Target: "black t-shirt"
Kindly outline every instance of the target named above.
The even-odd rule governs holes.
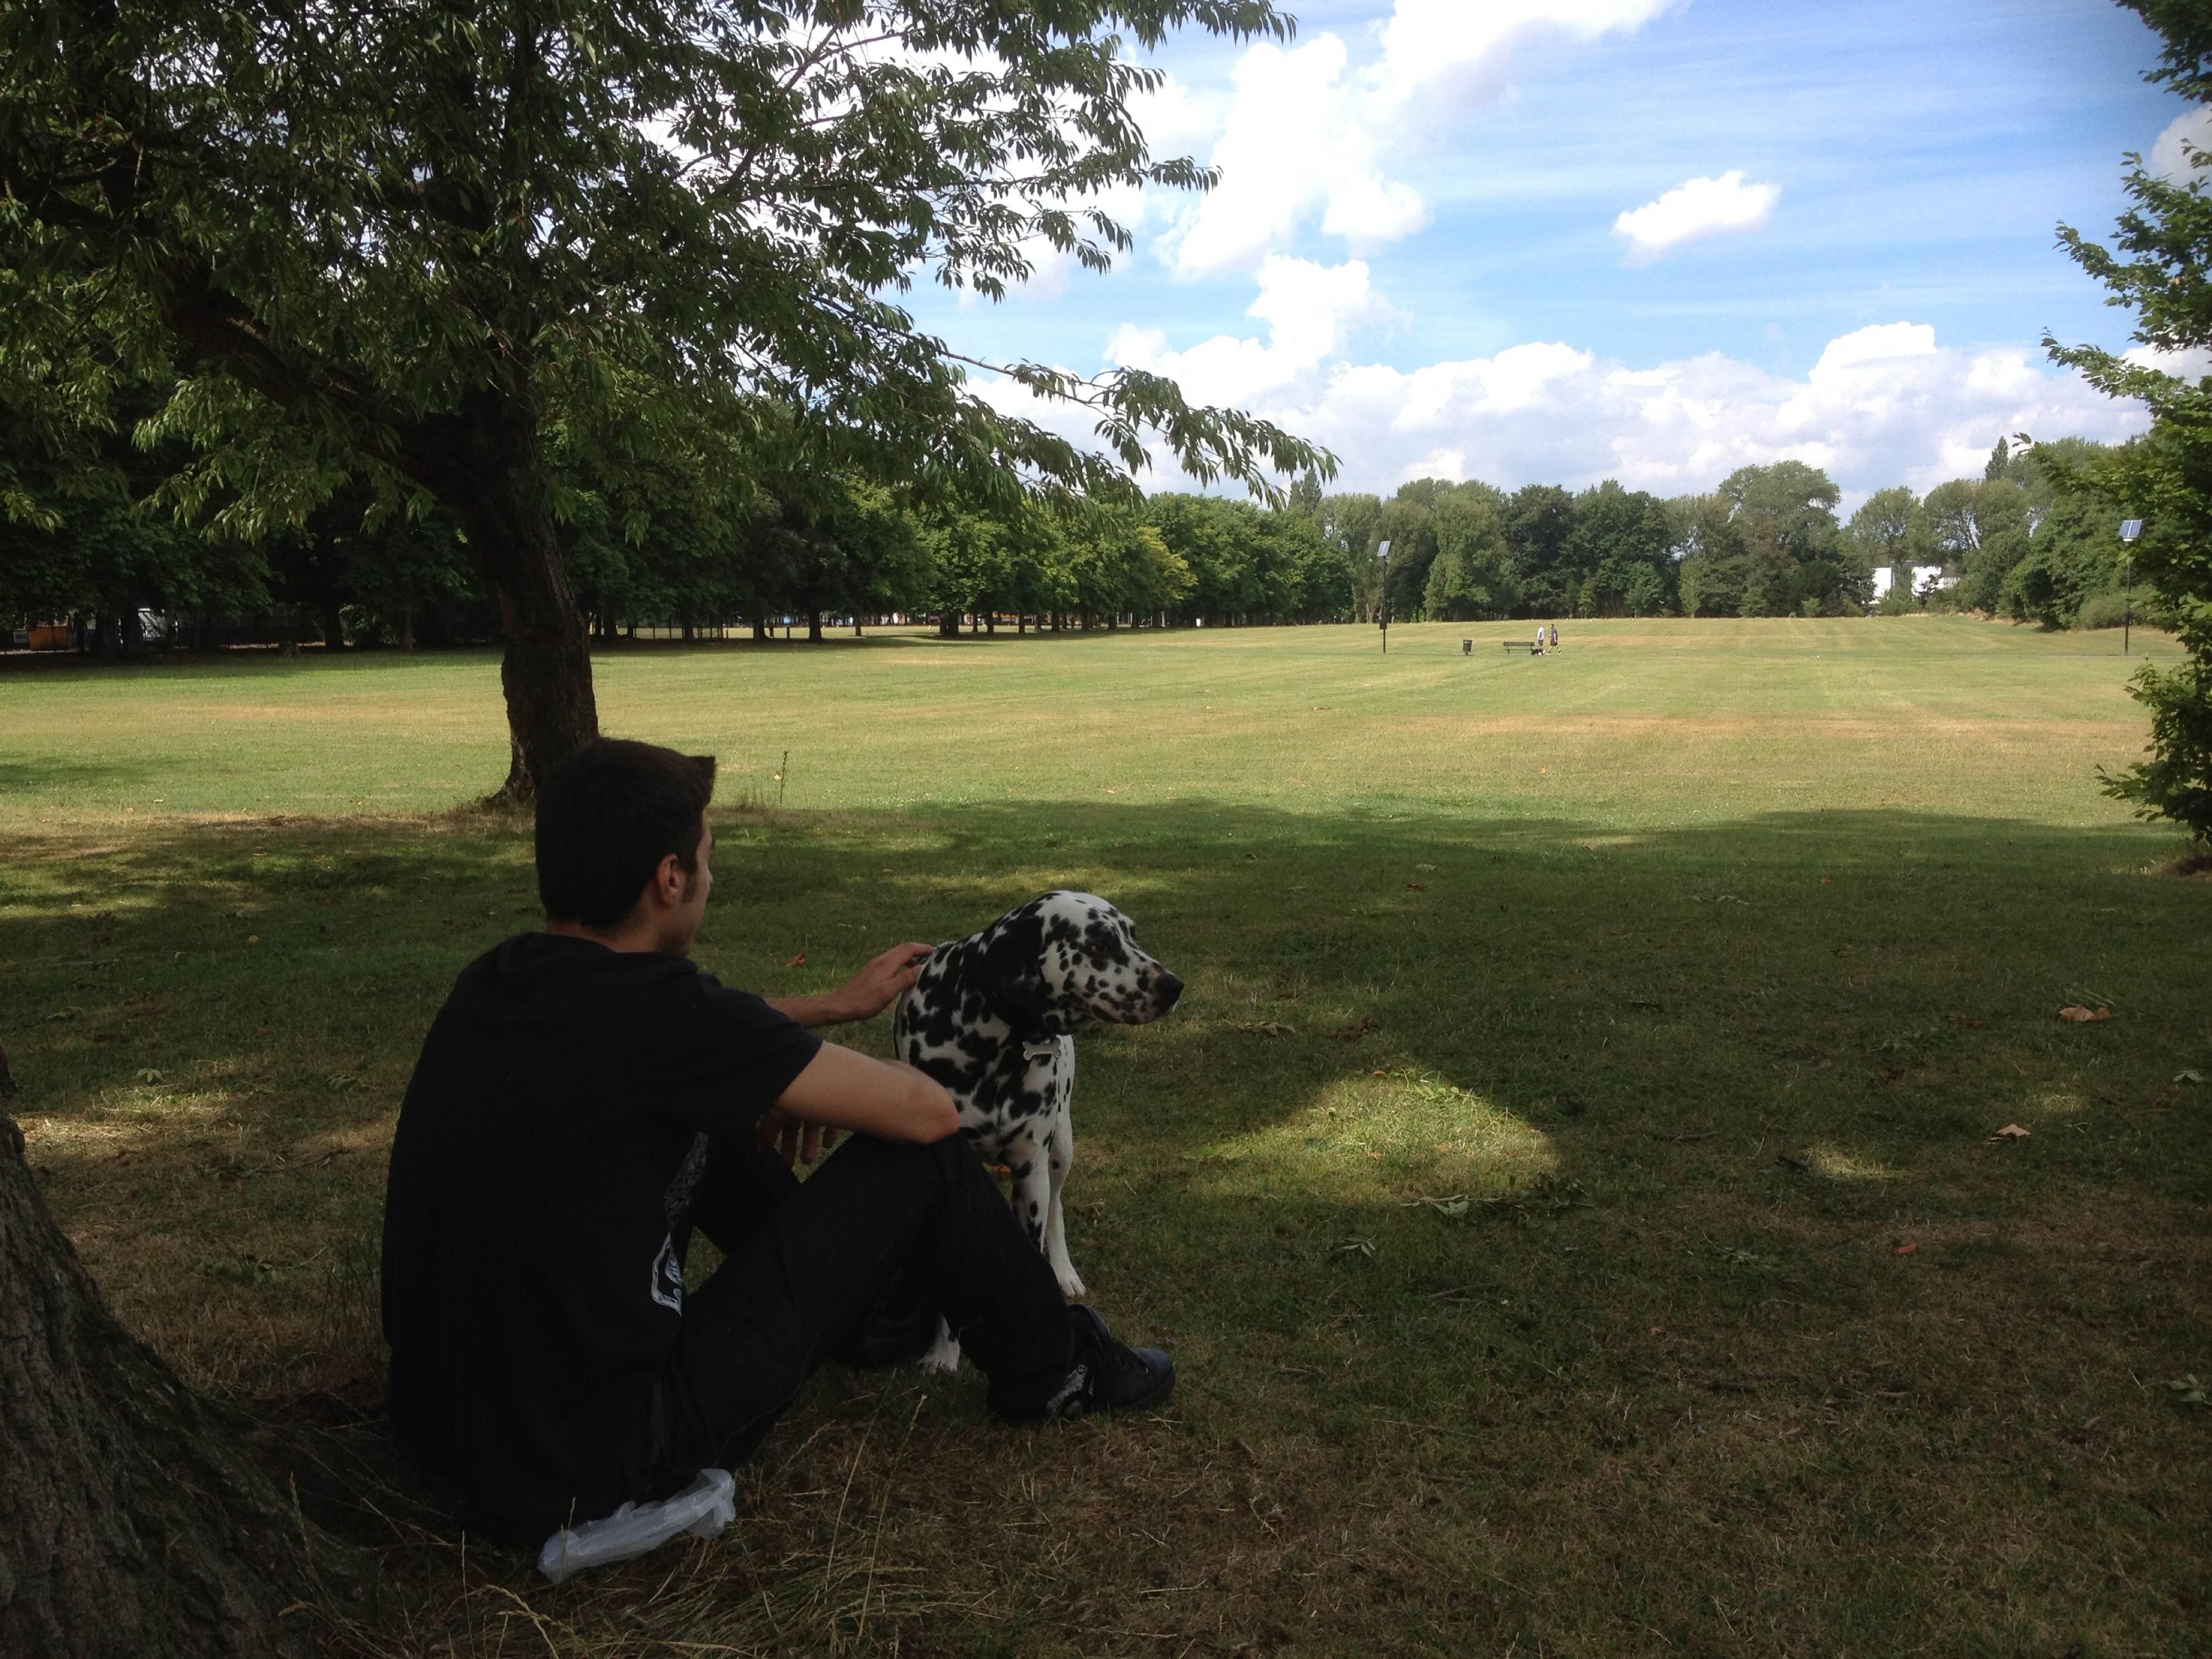
[[[702,1134],[741,1139],[820,1048],[820,1040],[751,994],[726,988],[681,957],[616,951],[586,939],[535,933],[507,939],[463,971],[429,1032],[399,1115],[389,1170],[383,1247],[383,1303],[394,1419],[430,1477],[472,1526],[526,1541],[570,1519],[592,1519],[641,1494],[649,1402],[678,1336],[683,1304],[683,1212]]]

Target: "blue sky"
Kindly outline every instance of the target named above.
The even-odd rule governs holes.
[[[1157,151],[1188,150],[1225,171],[1214,196],[1134,195],[1115,204],[1138,228],[1139,248],[1104,279],[1047,260],[1031,287],[997,307],[917,292],[917,313],[963,349],[1094,371],[1126,362],[1175,374],[1193,397],[1248,406],[1338,450],[1344,487],[1387,489],[1422,473],[1584,485],[1607,475],[1666,495],[1711,488],[1734,465],[1794,455],[1826,466],[1851,497],[1900,480],[1922,489],[1978,465],[2000,431],[2123,436],[2143,422],[2046,363],[2040,334],[2124,346],[2130,324],[2054,246],[2058,221],[2102,236],[2122,206],[2122,152],[2147,153],[2188,106],[2141,80],[2158,43],[2134,15],[2099,0],[1798,6],[1723,0],[1334,0],[1302,8],[1289,49],[1179,35],[1154,56],[1170,87],[1144,110]]]

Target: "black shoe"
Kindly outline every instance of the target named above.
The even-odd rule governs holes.
[[[1164,1402],[1172,1392],[1175,1370],[1168,1354],[1154,1347],[1133,1348],[1114,1339],[1101,1316],[1087,1305],[1075,1304],[1068,1308],[1075,1362],[1060,1389],[1039,1405],[1014,1407],[994,1398],[994,1408],[1000,1417],[1013,1420],[1072,1419],[1091,1413],[1140,1409]]]

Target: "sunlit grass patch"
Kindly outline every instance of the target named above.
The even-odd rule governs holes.
[[[1486,1197],[1556,1170],[1559,1164],[1548,1136],[1481,1097],[1416,1069],[1346,1076],[1324,1086],[1309,1103],[1268,1127],[1212,1142],[1187,1155],[1204,1168],[1211,1181],[1198,1189],[1224,1194],[1260,1186],[1293,1188],[1310,1196],[1347,1204],[1393,1202],[1429,1196]]]

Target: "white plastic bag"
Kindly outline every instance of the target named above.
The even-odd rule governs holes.
[[[731,1471],[703,1468],[690,1486],[665,1500],[642,1504],[625,1503],[614,1514],[551,1534],[538,1555],[537,1568],[547,1578],[556,1584],[588,1568],[635,1559],[685,1531],[701,1537],[716,1537],[734,1517],[734,1480]]]

